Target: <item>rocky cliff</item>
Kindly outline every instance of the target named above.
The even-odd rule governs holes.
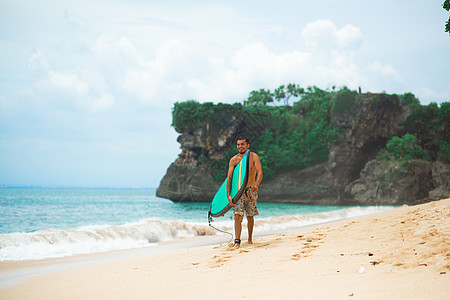
[[[396,95],[366,94],[361,96],[345,110],[336,110],[333,114],[332,124],[340,133],[336,141],[329,146],[328,161],[308,167],[280,172],[273,179],[263,181],[260,188],[260,201],[325,205],[408,204],[441,198],[450,197],[450,172],[449,165],[436,160],[438,156],[435,139],[448,139],[446,128],[434,128],[429,124],[420,120],[411,120],[413,109],[400,103]],[[257,136],[270,127],[271,122],[250,122],[235,112],[216,115],[217,119],[213,122],[205,120],[188,129],[178,129],[181,134],[178,139],[181,146],[181,153],[178,158],[168,169],[157,191],[157,196],[177,201],[210,202],[221,183],[211,170],[216,169],[223,170],[223,179],[226,175],[226,165],[212,166],[213,162],[231,157],[230,149],[235,142],[235,138],[241,134]],[[416,134],[420,145],[429,153],[431,161],[415,161],[405,164],[386,164],[375,160],[376,156],[392,136],[401,136],[407,132],[412,132]],[[207,164],[203,161],[208,157]]]

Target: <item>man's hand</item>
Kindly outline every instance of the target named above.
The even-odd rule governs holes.
[[[233,207],[236,205],[232,202],[232,199],[230,195],[226,196],[228,197],[228,201],[230,206]]]
[[[251,192],[254,194],[258,192],[259,187],[257,185],[253,185],[255,186],[252,186]]]

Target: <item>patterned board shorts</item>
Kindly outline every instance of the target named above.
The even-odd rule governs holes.
[[[248,218],[249,217],[259,215],[256,204],[257,204],[258,194],[259,193],[252,193],[251,190],[252,186],[245,188],[244,192],[233,208],[234,214],[237,214],[243,216],[245,210],[245,212]]]

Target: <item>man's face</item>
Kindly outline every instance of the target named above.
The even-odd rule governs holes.
[[[237,149],[239,152],[239,153],[243,154],[248,150],[249,146],[249,144],[245,141],[247,140],[238,140],[237,143]]]

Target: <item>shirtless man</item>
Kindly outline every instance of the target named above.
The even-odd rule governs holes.
[[[259,214],[256,206],[256,202],[258,197],[258,189],[263,177],[262,166],[259,157],[256,153],[250,152],[249,159],[249,171],[248,182],[244,192],[239,200],[233,205],[230,194],[233,171],[243,157],[250,146],[248,137],[238,137],[237,142],[237,149],[239,153],[230,159],[227,180],[227,195],[230,206],[233,206],[235,225],[235,240],[234,247],[239,248],[241,241],[242,221],[245,210],[247,219],[248,235],[248,240],[249,244],[253,243],[252,238],[254,223],[254,216]]]

